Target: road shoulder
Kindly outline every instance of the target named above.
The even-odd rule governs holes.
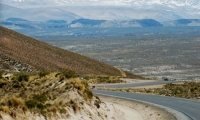
[[[129,108],[133,109],[138,112],[138,113],[142,118],[144,120],[177,120],[177,118],[171,113],[166,110],[147,103],[137,102],[139,101],[126,100],[118,98],[110,97],[106,96],[98,95],[102,101],[103,101],[116,104],[123,106],[129,107]]]

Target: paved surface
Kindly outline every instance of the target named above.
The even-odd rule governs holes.
[[[114,96],[124,98],[132,99],[142,101],[148,102],[159,105],[173,109],[182,113],[189,117],[192,120],[200,120],[200,101],[191,100],[178,98],[162,96],[151,95],[145,94],[138,94],[134,93],[120,92],[109,91],[99,90],[94,90],[92,91],[96,94],[101,94]]]
[[[124,88],[127,87],[125,88],[130,87],[147,86],[154,85],[164,84],[173,83],[184,82],[182,81],[158,81],[154,82],[150,82],[136,83],[122,83],[112,84],[108,84],[102,85],[104,84],[98,85],[95,86],[97,87],[101,87],[116,88]]]

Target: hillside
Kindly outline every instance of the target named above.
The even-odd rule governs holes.
[[[111,66],[101,63],[97,61],[77,54],[58,48],[39,41],[7,29],[2,27],[1,26],[0,33],[0,50],[1,48],[0,54],[6,56],[11,59],[27,64],[33,67],[35,70],[40,71],[48,70],[49,71],[60,71],[65,69],[69,69],[75,71],[80,74],[101,74],[116,75],[120,75],[120,71],[115,68]]]
[[[126,116],[120,110],[120,109],[115,106],[109,104],[101,101],[99,97],[94,95],[90,89],[87,81],[81,80],[78,78],[69,78],[71,79],[65,77],[66,74],[60,73],[44,73],[42,72],[38,74],[13,73],[9,73],[0,71],[0,120],[80,120],[84,119],[85,120],[101,120],[110,119],[121,120],[115,115],[121,114],[118,116]],[[5,78],[5,75],[9,75],[9,78]]]
[[[0,27],[0,60],[1,64],[0,65],[0,69],[4,68],[21,71],[21,72],[42,71],[62,71],[67,69],[72,70],[79,74],[80,75],[92,75],[90,74],[97,75],[102,75],[121,76],[121,72],[117,69],[111,66],[97,61],[81,55],[76,54],[72,52],[58,48],[48,44],[34,39],[23,35],[16,32],[3,27]],[[126,77],[131,77],[136,76],[134,77],[140,78],[141,77],[130,74]]]

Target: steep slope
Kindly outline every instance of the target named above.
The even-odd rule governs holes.
[[[41,71],[45,70],[54,71],[58,71],[66,69],[69,69],[75,71],[80,74],[93,74],[114,75],[120,75],[120,71],[113,67],[103,63],[97,61],[77,54],[58,48],[39,41],[7,29],[2,27],[0,27],[0,50],[1,48],[0,54],[8,57],[9,58],[31,66],[37,70]]]
[[[95,120],[103,120],[110,119],[120,120],[116,114],[120,114],[120,116],[125,116],[123,111],[119,111],[120,109],[113,105],[112,106],[108,103],[101,101],[99,97],[94,95],[90,89],[87,81],[76,78],[66,79],[68,78],[60,79],[62,73],[51,73],[41,76],[41,74],[31,75],[32,74],[14,73],[9,73],[10,79],[5,78],[1,77],[8,73],[3,73],[0,70],[0,120],[83,120],[81,119],[88,120],[90,119]],[[25,78],[22,80],[21,78]]]

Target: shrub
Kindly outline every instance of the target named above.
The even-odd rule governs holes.
[[[13,88],[21,88],[21,85],[17,82],[13,84]]]
[[[33,98],[34,100],[38,102],[45,103],[47,100],[48,99],[46,95],[44,94],[40,94],[42,95],[35,95]]]
[[[24,73],[20,73],[16,74],[16,76],[17,80],[21,82],[22,81],[28,81],[30,76],[28,74]]]
[[[41,103],[37,103],[37,108],[43,110],[46,108],[46,105]]]
[[[45,72],[40,72],[39,75],[41,77],[45,77],[45,76],[50,74],[50,72],[48,71],[43,71]]]
[[[65,108],[62,108],[58,111],[62,114],[66,114],[67,112]]]
[[[25,107],[25,103],[23,99],[14,97],[13,97],[9,99],[8,102],[8,106],[18,108],[18,107],[23,108]]]
[[[37,103],[35,100],[29,100],[25,102],[26,106],[31,109],[36,107]]]
[[[6,81],[2,79],[0,79],[0,88],[2,88],[5,84],[6,86]]]
[[[1,111],[5,113],[9,113],[9,108],[6,106],[0,106],[0,111]]]
[[[3,78],[2,76],[4,72],[5,71],[1,71],[0,69],[0,79]]]
[[[62,73],[58,73],[54,76],[57,77],[61,75],[62,75]]]
[[[65,71],[61,73],[65,76],[65,78],[69,79],[70,78],[74,78],[78,77],[78,74],[73,71],[69,70]]]
[[[85,93],[89,99],[92,99],[93,95],[92,91],[87,89],[84,91],[84,95]]]
[[[76,103],[75,102],[72,106],[72,107],[75,113],[76,112],[78,111],[78,104]]]
[[[56,106],[52,106],[48,108],[48,111],[51,112],[56,113],[57,111],[57,107]]]
[[[34,95],[33,98],[25,102],[26,106],[31,109],[37,107],[39,109],[44,110],[47,106],[45,103],[47,100],[48,99],[46,95],[44,94],[40,94],[42,95]]]
[[[101,101],[95,100],[94,104],[99,110],[100,106]]]

